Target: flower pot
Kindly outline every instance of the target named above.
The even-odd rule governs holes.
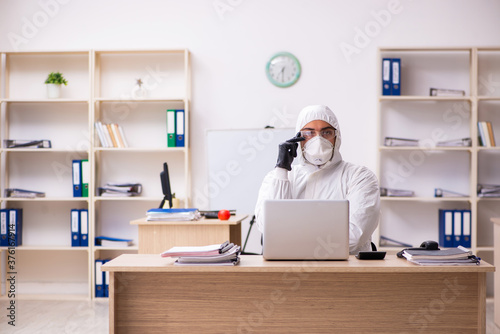
[[[61,94],[61,85],[59,84],[46,84],[47,88],[47,97],[50,98],[59,98]]]

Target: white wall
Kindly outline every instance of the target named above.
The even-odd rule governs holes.
[[[500,19],[500,1],[486,0],[478,2],[463,0],[422,1],[400,0],[329,1],[325,0],[193,0],[187,1],[161,0],[85,0],[0,0],[0,51],[23,50],[118,49],[188,48],[193,54],[193,95],[191,132],[194,205],[201,206],[206,200],[203,190],[208,183],[205,140],[205,131],[209,129],[262,128],[281,115],[274,125],[278,127],[294,127],[296,113],[307,104],[328,104],[338,115],[343,135],[343,156],[347,160],[376,169],[376,108],[378,64],[376,50],[380,46],[500,46]],[[269,57],[279,51],[290,51],[298,57],[304,71],[297,85],[286,89],[276,88],[267,81],[264,70]],[[348,57],[340,47],[348,45],[357,49]],[[362,39],[365,30],[371,37]],[[274,166],[275,161],[269,161],[269,167]]]

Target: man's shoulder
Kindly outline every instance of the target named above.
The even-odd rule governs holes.
[[[344,172],[348,177],[352,177],[370,179],[377,181],[377,178],[375,174],[372,170],[365,166],[345,161],[341,161],[343,162],[343,166]]]

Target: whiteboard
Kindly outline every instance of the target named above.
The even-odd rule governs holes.
[[[207,130],[208,175],[209,203],[211,211],[223,209],[236,210],[238,214],[246,214],[250,216],[242,222],[242,248],[245,242],[249,227],[249,223],[253,215],[260,186],[265,175],[275,167],[278,153],[278,144],[295,136],[295,130],[291,128],[273,129],[263,129],[217,130]],[[261,235],[254,223],[248,240],[245,252],[261,253]]]

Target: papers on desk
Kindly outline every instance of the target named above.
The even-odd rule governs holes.
[[[480,258],[476,257],[471,251],[459,245],[458,247],[454,248],[438,250],[405,250],[402,255],[410,262],[420,265],[448,266],[449,265],[475,265],[480,263]]]
[[[169,209],[156,209],[151,209],[147,211],[146,216],[147,214],[146,221],[186,221],[199,220],[201,217],[199,210],[194,208],[183,209],[179,208]]]
[[[240,246],[225,241],[224,243],[205,246],[183,247],[174,247],[160,254],[163,257],[175,257],[179,258],[173,263],[177,265],[235,265],[239,264]]]

